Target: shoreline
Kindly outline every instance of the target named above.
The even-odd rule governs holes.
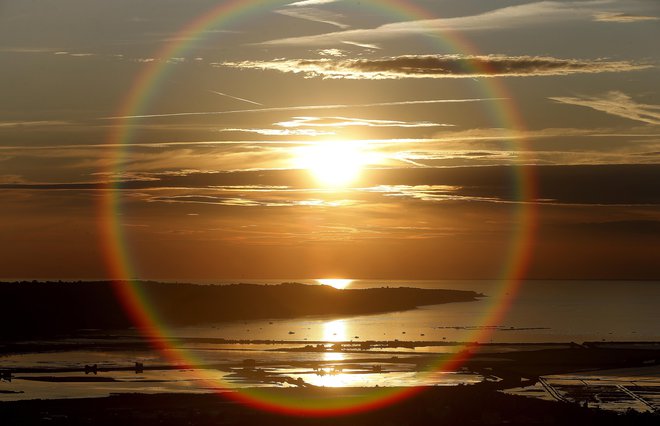
[[[653,367],[660,365],[660,342],[585,342],[581,344],[573,343],[492,343],[486,344],[455,342],[438,342],[445,346],[455,346],[458,350],[454,352],[436,352],[414,351],[416,347],[432,347],[434,342],[385,342],[390,344],[414,349],[408,352],[380,351],[351,344],[344,346],[331,342],[312,344],[308,342],[285,341],[271,342],[265,344],[281,347],[252,349],[224,347],[213,350],[220,352],[235,352],[241,356],[231,359],[191,363],[184,365],[164,359],[157,362],[129,362],[127,355],[93,367],[94,377],[99,373],[161,371],[187,369],[233,371],[241,370],[245,372],[268,368],[277,375],[284,366],[317,370],[326,367],[351,366],[392,365],[405,364],[415,368],[404,370],[391,369],[387,371],[423,371],[427,365],[434,365],[440,360],[460,360],[451,371],[465,371],[499,377],[503,379],[497,386],[502,388],[510,382],[520,384],[524,379],[534,381],[543,376],[566,373],[615,369]],[[6,347],[0,350],[0,370],[3,380],[17,374],[47,374],[84,373],[86,378],[91,371],[89,364],[78,361],[68,366],[55,363],[38,367],[3,365],[3,361],[33,355],[62,354],[84,352],[103,354],[159,353],[151,346],[154,342],[141,341],[114,345],[99,346],[96,342],[85,345],[63,345],[45,342],[9,352]],[[288,357],[270,358],[270,353],[292,355]],[[295,354],[311,354],[312,358],[295,358]],[[364,370],[368,372],[381,372],[373,370]],[[185,346],[187,342],[178,342]]]
[[[127,416],[127,421],[135,421],[145,414],[143,405],[173,398],[184,401],[191,410],[204,410],[200,402],[216,393],[247,392],[252,388],[277,398],[289,395],[313,400],[324,399],[335,405],[340,395],[404,389],[429,388],[431,393],[441,391],[443,399],[458,395],[474,399],[472,404],[479,404],[482,397],[499,398],[502,393],[517,405],[535,405],[534,400],[522,395],[537,396],[541,386],[548,387],[557,395],[569,395],[583,385],[580,380],[592,381],[593,393],[618,391],[618,398],[627,398],[619,389],[644,396],[643,391],[615,381],[610,387],[603,378],[611,371],[657,376],[660,366],[660,342],[613,342],[529,344],[500,344],[468,345],[464,351],[453,353],[384,353],[367,350],[357,351],[324,351],[320,353],[310,346],[309,359],[296,348],[296,342],[288,341],[275,349],[276,357],[270,358],[268,350],[237,351],[235,357],[219,362],[182,365],[170,362],[131,362],[136,352],[118,350],[119,357],[109,357],[113,352],[110,346],[97,346],[101,358],[110,361],[91,365],[76,358],[66,361],[70,366],[45,365],[38,367],[40,358],[31,358],[33,367],[9,368],[1,362],[8,357],[20,361],[22,354],[0,356],[0,366],[5,382],[0,388],[0,413],[16,413],[16,419],[35,409],[61,413],[71,420],[90,415],[79,407],[90,405],[106,407],[110,412],[120,411]],[[44,354],[46,360],[53,347],[46,344],[27,354]],[[56,397],[43,395],[43,391],[53,385]],[[173,407],[165,406],[157,409],[169,416]],[[235,408],[246,415],[255,411],[248,407]],[[569,397],[582,404],[582,392]],[[555,385],[567,380],[573,380],[576,386]],[[427,368],[442,369],[439,375],[427,372]],[[117,405],[118,401],[137,408],[131,409]],[[85,391],[88,385],[97,388],[91,394]],[[652,389],[660,390],[660,377]],[[66,390],[69,386],[79,387],[72,393]],[[221,403],[234,402],[235,398],[231,398]],[[459,342],[444,343],[462,346]],[[77,348],[67,352],[75,355]],[[298,347],[303,347],[304,342],[297,342]]]
[[[330,286],[289,283],[274,285],[241,284],[223,285],[170,284],[154,282],[108,282],[20,282],[0,285],[0,299],[10,301],[0,312],[0,332],[8,338],[46,337],[88,329],[109,330],[128,329],[134,325],[123,298],[139,296],[140,308],[147,317],[145,324],[186,326],[236,321],[275,319],[295,319],[307,316],[343,316],[377,314],[408,310],[423,306],[476,301],[486,296],[471,290],[430,289],[401,287],[340,290]],[[49,318],[48,323],[23,313],[37,310],[42,318]]]

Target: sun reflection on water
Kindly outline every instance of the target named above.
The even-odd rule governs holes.
[[[323,330],[323,336],[322,340],[328,342],[332,342],[347,341],[347,329],[345,320],[340,319],[338,320],[328,321],[322,324]]]
[[[338,342],[347,340],[346,320],[334,320],[323,323],[323,335],[322,340],[326,342]],[[342,361],[346,358],[342,352],[337,351],[323,353],[323,361]]]
[[[343,353],[339,352],[327,352],[323,353],[323,361],[331,362],[336,361],[342,361],[346,359],[346,358]]]
[[[317,374],[307,378],[307,382],[315,386],[328,387],[348,387],[355,386],[356,383],[364,381],[364,377],[361,375],[345,374],[340,372],[336,373],[331,371],[324,374]]]

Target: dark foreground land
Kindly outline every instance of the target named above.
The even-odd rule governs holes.
[[[23,339],[34,336],[48,336],[59,333],[72,333],[81,329],[124,329],[135,325],[127,313],[127,305],[123,304],[127,294],[136,294],[161,321],[165,320],[171,325],[186,325],[236,320],[275,318],[292,318],[310,315],[355,315],[412,309],[418,306],[444,303],[473,301],[482,295],[472,291],[404,288],[382,288],[351,290],[338,290],[332,287],[291,283],[276,285],[237,284],[233,285],[212,285],[176,284],[140,281],[131,283],[123,282],[26,282],[4,283],[0,286],[0,300],[4,301],[0,313],[0,338],[8,340]]]
[[[556,401],[548,401],[508,394],[500,391],[521,386],[532,386],[543,375],[617,368],[640,368],[657,366],[660,355],[657,343],[593,343],[564,347],[510,351],[502,344],[503,351],[491,352],[491,345],[470,347],[475,354],[463,363],[463,368],[497,380],[486,380],[477,384],[442,387],[427,387],[410,397],[378,409],[361,413],[326,417],[272,413],[238,403],[224,390],[218,390],[218,394],[123,394],[100,398],[48,400],[29,400],[0,403],[0,425],[173,425],[207,426],[214,425],[379,425],[525,425],[532,424],[557,425],[660,425],[660,412],[639,413],[631,410],[619,413],[594,408],[592,398]],[[327,402],[336,406],[352,405],[366,395],[372,395],[378,388],[333,388],[308,386],[304,383],[293,382],[298,388],[260,388],[259,392],[288,401],[296,401],[304,407],[306,402],[322,407]],[[329,366],[324,360],[315,363],[291,360],[269,364],[258,362],[259,368],[231,365],[232,371],[253,379],[253,383],[280,382],[278,368],[301,369],[309,364],[319,368]],[[103,380],[110,369],[99,369],[99,376],[67,375],[64,380],[46,377],[32,378],[40,381],[92,383]],[[362,364],[383,363],[382,359],[370,359],[366,352],[363,359],[350,360],[353,369]],[[30,371],[14,371],[17,380]],[[197,368],[220,369],[224,366],[201,366]],[[428,361],[422,356],[418,361],[421,366]],[[153,369],[166,369],[164,365]]]
[[[481,386],[428,387],[412,397],[383,408],[356,414],[323,417],[277,414],[260,410],[234,402],[223,394],[191,395],[166,394],[156,395],[118,395],[105,398],[14,402],[0,404],[0,420],[3,425],[127,425],[154,426],[276,425],[294,426],[299,425],[379,425],[527,425],[532,424],[555,425],[657,425],[660,419],[658,414],[628,412],[621,414],[582,407],[576,404],[545,401],[503,394]],[[269,391],[287,399],[328,399],[350,401],[371,390],[350,388],[336,389],[274,389]]]

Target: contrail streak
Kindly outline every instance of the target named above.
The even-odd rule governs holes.
[[[263,104],[253,101],[247,99],[234,96],[224,93],[216,91],[210,90],[210,92],[215,94],[233,99],[245,102],[256,105],[263,106]]]
[[[414,105],[427,104],[452,103],[478,102],[485,101],[496,101],[508,99],[509,98],[469,98],[467,99],[445,99],[425,100],[403,101],[345,105],[347,104],[323,105],[315,105],[263,108],[236,110],[221,111],[201,112],[186,112],[144,115],[101,117],[100,119],[108,120],[115,119],[134,119],[184,116],[207,115],[217,115],[266,112],[313,110],[352,108],[361,108],[387,106]]]

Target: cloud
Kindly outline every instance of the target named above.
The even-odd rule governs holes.
[[[283,15],[310,21],[332,25],[344,29],[348,28],[349,26],[340,22],[340,20],[345,17],[340,14],[315,8],[297,7],[295,8],[291,8],[275,10],[274,12]]]
[[[491,160],[499,158],[503,158],[509,160],[515,159],[520,153],[505,151],[487,151],[483,150],[479,151],[453,150],[429,150],[427,151],[417,150],[415,151],[400,151],[395,154],[396,158],[403,161],[416,163],[417,161],[424,160],[468,159],[487,159]],[[521,161],[525,161],[527,158],[521,158]]]
[[[0,47],[0,52],[7,53],[16,53],[41,54],[46,53],[53,54],[57,54],[61,50],[58,48],[36,47]],[[67,51],[63,53],[68,53]]]
[[[226,197],[203,195],[177,195],[173,196],[161,196],[149,198],[148,201],[153,202],[180,203],[207,204],[241,207],[288,207],[297,206],[320,207],[334,207],[347,206],[356,204],[355,200],[334,200],[310,199],[290,200],[274,198],[275,199],[263,199],[243,197]]]
[[[380,39],[384,39],[419,34],[426,34],[436,31],[448,31],[452,30],[469,31],[500,30],[504,28],[525,27],[544,25],[559,21],[580,20],[590,19],[597,13],[601,11],[603,6],[612,3],[608,1],[568,2],[549,1],[536,2],[506,7],[475,15],[450,18],[441,18],[390,23],[371,29],[357,29],[316,35],[287,38],[268,41],[261,43],[267,45],[325,45],[339,43],[347,40],[358,42]],[[306,2],[298,2],[297,5],[311,5]]]
[[[337,134],[333,131],[323,130],[316,130],[319,129],[330,128],[334,129],[346,127],[372,127],[376,128],[387,127],[410,128],[433,127],[451,127],[454,125],[428,122],[409,122],[394,120],[365,119],[341,117],[315,117],[303,116],[301,117],[294,117],[291,120],[274,123],[274,125],[281,128],[228,128],[219,130],[222,132],[232,132],[253,133],[268,136],[309,136],[313,137],[317,136],[332,135]]]
[[[612,91],[600,96],[564,97],[551,97],[550,99],[562,103],[586,107],[609,114],[633,120],[655,125],[660,125],[660,106],[643,104],[635,102],[630,96],[618,91]]]
[[[224,62],[223,66],[242,69],[276,70],[281,72],[300,73],[308,78],[319,77],[334,79],[368,79],[372,80],[410,78],[456,78],[526,76],[551,76],[583,73],[623,72],[650,68],[650,65],[619,61],[564,59],[538,56],[470,55],[403,55],[403,56],[368,59],[332,59],[328,58],[312,59],[279,59],[271,61],[258,61]]]
[[[298,7],[309,6],[325,4],[334,3],[343,0],[303,0],[288,4],[287,6]]]
[[[338,49],[322,49],[315,52],[321,56],[330,57],[342,57],[346,56],[346,52],[342,50]]]
[[[420,139],[419,142],[431,142],[433,141],[442,142],[446,145],[447,142],[480,141],[504,141],[518,139],[538,139],[542,138],[593,137],[633,138],[656,138],[660,137],[660,133],[656,131],[651,130],[646,126],[641,126],[628,129],[624,133],[621,129],[611,128],[555,128],[516,130],[501,128],[479,128],[456,131],[452,129],[447,131],[443,130],[436,133],[432,139]]]
[[[261,206],[276,207],[285,206],[288,204],[279,202],[258,201],[245,198],[231,197],[224,197],[204,195],[177,195],[173,196],[161,196],[149,198],[149,201],[154,202],[177,203],[209,204],[229,206],[235,206],[250,207]]]
[[[153,118],[183,116],[212,115],[238,114],[272,112],[279,112],[313,110],[342,109],[347,108],[362,108],[392,106],[415,105],[424,105],[448,103],[460,103],[490,101],[499,101],[506,98],[465,98],[463,99],[441,99],[419,100],[399,101],[359,104],[337,104],[315,105],[305,105],[248,109],[219,111],[187,112],[179,112],[159,114],[102,117],[99,119],[108,120],[138,118]]]
[[[336,133],[325,131],[320,131],[312,129],[263,129],[231,128],[221,129],[220,132],[232,132],[253,133],[262,135],[267,136],[314,136],[333,135]]]
[[[0,121],[0,129],[5,128],[18,128],[33,127],[56,126],[68,125],[72,123],[67,121],[57,120],[43,120],[41,121]]]
[[[386,120],[366,119],[339,117],[295,117],[289,121],[275,123],[275,125],[287,128],[308,127],[343,127],[354,126],[377,127],[397,127],[406,128],[429,127],[451,127],[454,125],[448,124],[444,124],[429,122],[409,122],[394,120]]]
[[[518,168],[513,166],[438,168],[418,168],[383,170],[372,170],[368,180],[375,186],[421,187],[419,185],[458,187],[456,190],[438,195],[452,195],[466,199],[502,202],[534,202],[542,204],[603,205],[656,205],[660,203],[660,186],[656,183],[660,177],[660,165],[635,165],[523,166],[526,173],[534,177],[535,193],[530,199],[521,199],[516,182],[511,180],[511,175],[507,175]]]
[[[342,41],[343,44],[355,46],[371,50],[379,50],[382,48],[376,44],[362,43],[352,41]]]
[[[381,204],[386,199],[390,200],[398,199],[419,202],[458,201],[478,201],[496,203],[535,203],[539,204],[653,206],[660,205],[660,164],[639,165],[620,164],[612,165],[490,166],[366,169],[356,184],[340,193],[320,189],[310,180],[306,170],[287,169],[275,170],[259,170],[207,173],[154,173],[142,176],[132,175],[124,176],[125,180],[108,179],[125,191],[145,195],[147,200],[164,201],[153,197],[187,196],[168,201],[213,204],[252,205],[305,205],[314,206],[326,203],[362,203]],[[97,182],[40,184],[0,182],[0,190],[107,190],[107,186]],[[521,171],[535,187],[535,194],[523,194],[519,190]]]
[[[423,201],[438,201],[461,200],[484,201],[498,201],[494,198],[476,197],[471,197],[461,196],[459,192],[462,187],[446,185],[380,185],[375,187],[365,188],[364,191],[369,192],[373,192],[382,194],[387,197],[408,198]]]
[[[263,104],[258,102],[243,98],[235,96],[220,92],[212,90],[210,90],[210,92],[218,95],[236,100],[255,105],[262,106],[263,106]]]
[[[97,56],[93,53],[74,53],[66,51],[57,51],[52,54],[59,56],[83,57]]]
[[[647,21],[651,21],[660,20],[660,18],[655,16],[635,15],[619,12],[601,12],[594,15],[594,21],[601,22],[631,23],[638,22]]]

